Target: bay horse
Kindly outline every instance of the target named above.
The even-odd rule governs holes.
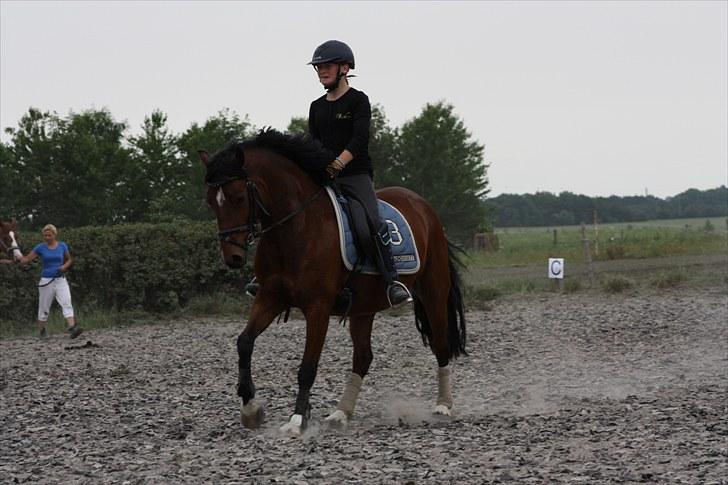
[[[257,428],[264,420],[263,408],[256,402],[251,363],[255,340],[276,317],[294,307],[302,310],[306,323],[305,349],[298,373],[298,392],[293,415],[280,429],[285,433],[300,435],[310,420],[309,400],[331,315],[342,315],[335,302],[350,275],[341,258],[335,209],[324,191],[325,167],[334,158],[320,143],[307,135],[287,135],[268,128],[247,142],[232,142],[212,156],[203,151],[198,152],[206,168],[207,202],[216,216],[222,257],[228,268],[241,268],[245,264],[250,243],[258,239],[254,267],[259,288],[254,298],[247,324],[237,340],[239,363],[237,393],[241,398],[241,422],[247,428]],[[441,222],[432,206],[412,191],[397,187],[379,190],[377,196],[395,206],[409,221],[421,262],[419,272],[399,278],[413,293],[416,326],[425,345],[429,345],[437,360],[438,394],[433,412],[450,417],[453,406],[450,384],[450,360],[466,353],[466,326],[455,247],[447,239]],[[352,371],[336,409],[326,419],[327,424],[345,426],[352,415],[360,389],[373,358],[370,340],[375,313],[389,307],[382,276],[358,274],[355,278],[356,294],[349,312],[349,330],[353,345]]]
[[[0,221],[0,251],[4,252],[9,257],[17,260],[23,257],[23,256],[16,239],[17,233],[17,222],[14,218],[7,222]]]

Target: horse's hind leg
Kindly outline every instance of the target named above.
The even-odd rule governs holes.
[[[350,333],[354,347],[352,371],[336,410],[325,419],[331,425],[345,426],[353,414],[357,399],[365,376],[373,359],[373,354],[371,348],[371,336],[374,314],[362,315],[350,318]]]
[[[438,396],[433,412],[439,414],[448,416],[452,415],[453,401],[450,384],[450,368],[449,363],[451,355],[448,339],[448,310],[449,278],[437,278],[436,273],[442,276],[443,272],[429,270],[418,286],[416,309],[419,305],[424,311],[428,329],[422,330],[429,333],[428,337],[431,349],[436,357],[438,365],[437,375],[438,383]],[[443,273],[448,274],[447,267]]]

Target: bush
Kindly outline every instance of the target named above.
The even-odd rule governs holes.
[[[137,224],[69,229],[61,229],[59,239],[66,242],[75,261],[68,277],[74,303],[117,311],[141,310],[151,312],[172,312],[184,307],[195,296],[235,291],[242,296],[242,274],[238,271],[230,271],[222,264],[214,222],[191,222],[152,224]],[[39,264],[35,263],[31,268],[14,265],[0,265],[0,320],[23,320],[34,319],[37,303],[36,285],[39,273]],[[41,240],[40,234],[21,233],[20,245],[26,254]]]
[[[655,276],[651,282],[653,286],[660,289],[664,289],[677,287],[680,283],[684,282],[687,278],[684,272],[679,270],[675,270],[665,273],[661,273]]]
[[[614,245],[609,245],[606,250],[607,258],[609,260],[624,259],[626,254],[626,248],[621,244],[616,244]]]
[[[621,275],[617,275],[609,278],[604,282],[604,289],[609,293],[619,293],[626,290],[633,288],[635,284],[633,280]]]
[[[563,288],[566,293],[573,293],[581,290],[582,288],[581,279],[567,278],[564,280],[564,284]]]

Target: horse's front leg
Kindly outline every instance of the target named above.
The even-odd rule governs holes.
[[[245,328],[236,341],[239,359],[239,372],[237,394],[242,398],[241,407],[241,423],[248,428],[258,428],[263,421],[264,417],[263,409],[255,400],[255,388],[252,377],[251,368],[251,362],[255,339],[267,328],[275,317],[283,311],[282,305],[267,297],[262,292],[255,300],[252,306],[250,318]]]
[[[306,320],[306,343],[303,357],[298,374],[298,381],[299,389],[294,412],[289,421],[280,428],[282,432],[298,436],[306,429],[310,416],[310,392],[316,377],[318,364],[328,328],[330,305],[319,304],[303,310]]]

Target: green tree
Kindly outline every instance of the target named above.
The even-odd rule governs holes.
[[[10,215],[15,215],[21,222],[29,224],[41,214],[47,213],[52,203],[51,190],[44,190],[44,175],[48,172],[49,162],[53,157],[54,146],[53,137],[61,129],[62,121],[55,113],[43,112],[32,107],[20,119],[16,128],[6,128],[6,132],[12,138],[4,151],[0,173],[5,190],[0,193],[4,213],[9,209]]]
[[[184,186],[185,182],[182,177],[184,166],[179,155],[178,137],[171,133],[167,126],[167,115],[156,109],[151,115],[145,118],[142,127],[142,135],[129,138],[129,143],[132,148],[132,157],[137,168],[133,175],[134,197],[130,202],[134,221],[167,222],[175,219],[174,205],[169,202],[174,200],[180,187]]]
[[[401,180],[401,184],[413,190],[429,201],[436,209],[451,238],[463,242],[469,240],[472,234],[484,229],[487,225],[486,205],[482,203],[488,192],[487,165],[484,161],[484,146],[473,140],[471,135],[466,129],[463,122],[453,111],[453,106],[442,102],[427,104],[419,115],[402,126],[397,141],[397,159],[391,174]]]
[[[399,135],[398,130],[390,127],[383,107],[376,103],[372,108],[372,114],[370,126],[370,134],[369,153],[373,164],[375,185],[379,188],[396,185],[402,185],[401,177],[398,176],[397,165],[398,161],[397,156],[397,139]]]
[[[305,117],[292,117],[290,121],[286,130],[287,133],[293,134],[308,133],[308,119]]]
[[[164,205],[166,212],[197,220],[208,220],[211,216],[205,201],[204,169],[199,156],[199,150],[205,150],[214,153],[232,140],[244,140],[252,136],[255,131],[247,116],[242,118],[236,113],[226,109],[211,117],[202,125],[195,123],[184,133],[180,135],[177,142],[180,156],[179,170],[180,180],[174,191],[167,196]]]
[[[35,226],[49,222],[67,226],[123,222],[127,220],[126,202],[133,194],[128,175],[131,165],[128,150],[123,147],[123,140],[126,124],[115,121],[107,110],[90,110],[79,113],[72,113],[66,118],[61,118],[54,113],[44,113],[32,108],[21,119],[17,128],[7,130],[11,137],[10,175],[19,174],[15,194],[18,210],[22,212],[22,217],[32,220]]]

